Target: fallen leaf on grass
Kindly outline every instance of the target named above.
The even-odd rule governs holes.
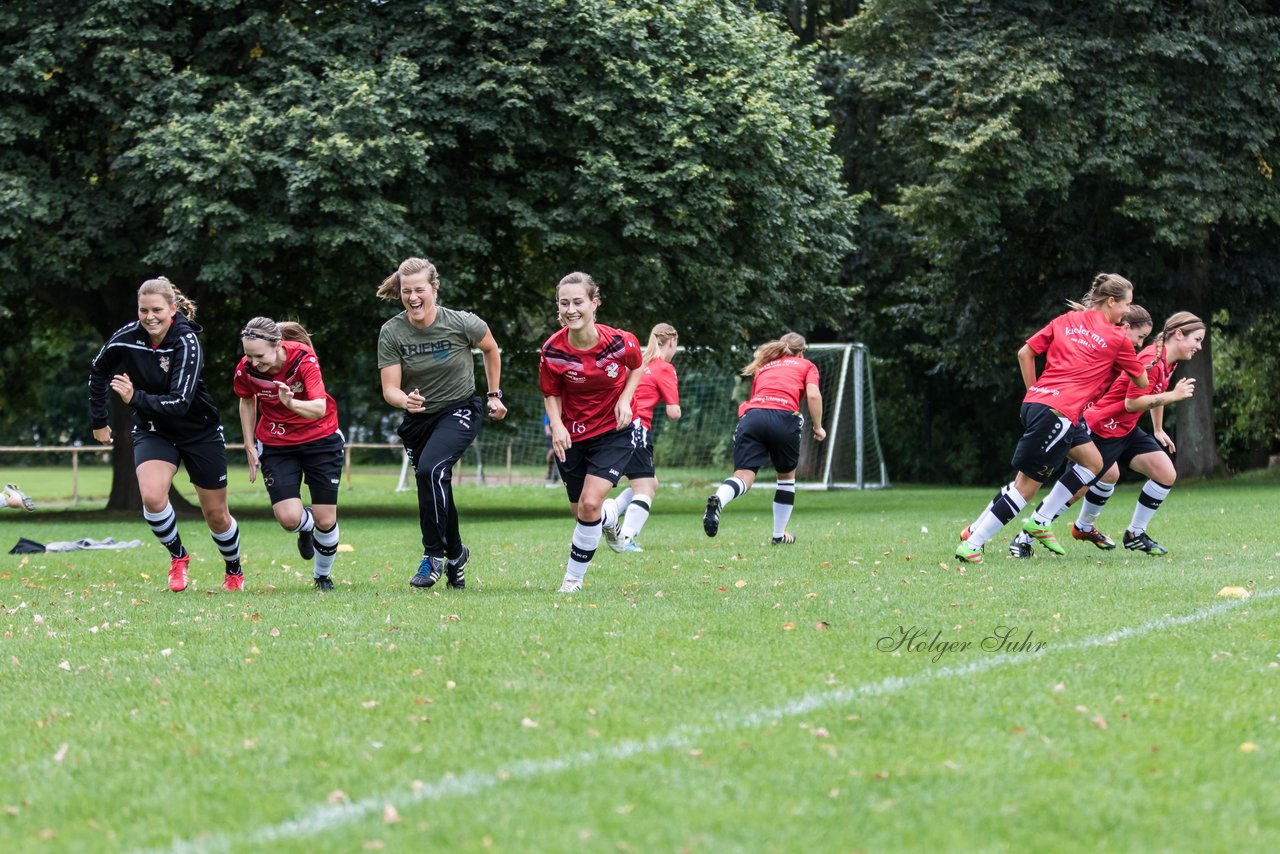
[[[362,707],[366,709],[370,709],[374,708],[378,705],[378,701],[374,700],[362,701]]]
[[[1108,727],[1107,723],[1104,717],[1099,715],[1092,718],[1091,722],[1100,729],[1105,731]]]
[[[793,621],[788,621],[782,625],[782,629],[785,631],[792,631],[795,627]]]
[[[1258,750],[1258,744],[1251,742],[1244,742],[1239,746],[1239,751],[1245,753],[1251,753]]]
[[[735,581],[734,586],[740,589],[747,585],[747,581],[743,579],[738,579],[740,580]]]
[[[1246,588],[1238,586],[1225,586],[1218,592],[1217,596],[1222,597],[1229,597],[1243,599],[1249,598],[1251,594]]]
[[[327,802],[334,805],[347,802],[349,799],[346,793],[341,790],[335,789],[328,795]]]
[[[274,627],[269,631],[270,637],[279,637],[281,633],[279,629]]]
[[[821,631],[826,630],[830,628],[830,624],[825,621],[816,621],[813,627],[816,630]]]
[[[395,824],[400,822],[401,818],[398,812],[392,804],[385,804],[383,810],[383,821],[387,824]]]
[[[59,668],[65,671],[70,671],[71,667],[69,661],[65,660],[58,664]]]
[[[537,722],[528,717],[524,717],[521,721],[522,728],[531,729],[536,728],[540,725]]]
[[[55,763],[62,763],[66,757],[69,750],[69,743],[63,743],[56,752],[53,758]]]

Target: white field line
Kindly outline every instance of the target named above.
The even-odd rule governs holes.
[[[999,668],[1024,664],[1054,653],[1114,645],[1120,642],[1177,627],[1199,623],[1246,603],[1280,596],[1280,588],[1254,593],[1249,600],[1228,599],[1183,616],[1168,616],[1079,641],[1050,646],[1038,652],[1004,654],[996,653],[961,666],[940,667],[907,676],[894,676],[857,686],[807,694],[783,705],[742,713],[723,713],[715,716],[709,725],[680,727],[644,740],[624,740],[596,750],[578,752],[553,758],[518,760],[497,771],[468,771],[459,775],[448,774],[433,782],[357,801],[317,807],[299,817],[232,837],[218,834],[174,841],[168,852],[228,851],[243,845],[269,845],[274,842],[314,836],[382,811],[387,803],[398,806],[472,796],[512,780],[528,780],[577,769],[695,745],[698,740],[718,731],[757,728],[771,722],[833,707],[841,707],[859,699],[889,695],[937,680],[968,676]]]

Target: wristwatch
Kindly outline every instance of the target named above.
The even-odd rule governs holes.
[[[501,400],[503,395],[501,390],[496,390],[487,392],[487,397],[489,398]]]

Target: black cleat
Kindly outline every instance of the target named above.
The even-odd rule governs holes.
[[[457,559],[447,561],[445,566],[448,588],[461,590],[465,588],[465,567],[469,559],[469,548],[463,544],[461,553]]]
[[[1152,539],[1144,532],[1134,535],[1126,529],[1123,539],[1123,544],[1126,549],[1141,551],[1153,556],[1162,556],[1168,554],[1168,550]]]
[[[703,521],[704,531],[708,537],[714,537],[718,534],[719,518],[722,507],[717,496],[713,495],[707,499],[707,505]]]
[[[410,580],[411,586],[418,588],[430,588],[438,582],[443,572],[445,561],[443,557],[424,556],[421,561],[417,572]]]
[[[329,576],[319,576],[314,579],[314,586],[317,591],[332,591],[334,588],[334,584]]]
[[[1034,542],[1030,536],[1024,532],[1020,531],[1013,539],[1010,543],[1009,549],[1010,557],[1017,559],[1030,559],[1034,557]]]

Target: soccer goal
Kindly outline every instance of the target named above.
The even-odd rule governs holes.
[[[815,442],[807,425],[802,438],[796,485],[811,489],[854,488],[883,488],[890,485],[878,435],[869,352],[862,343],[810,344],[806,356],[819,367],[827,439],[823,443]],[[680,349],[673,361],[679,377],[682,419],[669,422],[661,405],[655,413],[653,432],[658,475],[667,483],[720,480],[732,471],[732,439],[737,420],[737,407],[750,393],[750,380],[737,374],[751,352],[734,353],[728,360],[722,352]],[[543,422],[543,399],[537,387],[537,354],[504,355],[504,401],[510,410],[507,419],[499,423],[487,422],[482,433],[455,468],[455,479],[497,485],[548,482],[547,442]],[[407,458],[402,463],[398,490],[415,489]],[[484,375],[477,356],[477,377]]]

